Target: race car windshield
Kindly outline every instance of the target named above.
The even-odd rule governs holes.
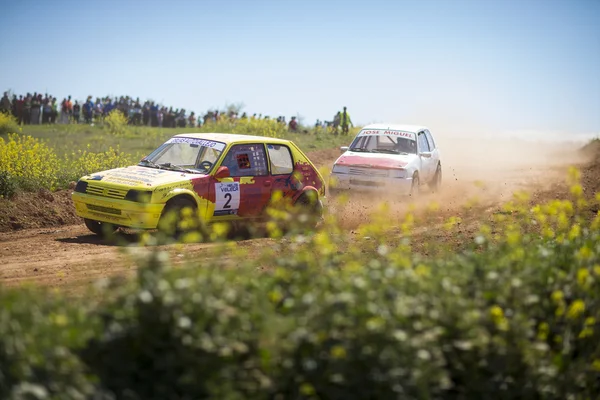
[[[391,135],[370,135],[368,136],[360,136],[356,138],[349,148],[350,151],[359,152],[385,153],[394,154],[417,154],[416,142],[410,138],[390,136]]]
[[[204,143],[198,142],[166,142],[148,156],[143,159],[138,165],[154,168],[166,169],[192,173],[208,174],[212,169],[214,165],[221,155],[225,145],[221,143],[214,145]]]

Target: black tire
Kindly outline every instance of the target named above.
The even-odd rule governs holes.
[[[442,170],[441,165],[439,162],[436,168],[436,171],[432,180],[429,184],[430,189],[434,192],[438,192],[441,188],[442,178]]]
[[[314,191],[310,191],[301,195],[294,204],[296,211],[296,218],[299,224],[302,229],[315,229],[322,219],[323,205],[319,197],[318,193]]]
[[[179,239],[183,234],[193,231],[198,230],[198,223],[190,227],[182,227],[181,224],[185,216],[184,210],[189,208],[195,214],[197,206],[194,202],[189,199],[180,197],[176,197],[168,202],[164,208],[158,224],[158,230],[169,236],[172,236]],[[196,219],[193,220],[197,223]]]
[[[99,236],[104,238],[109,237],[115,233],[118,228],[112,224],[94,220],[84,218],[84,222],[86,226],[90,231]]]
[[[417,172],[415,172],[413,176],[411,187],[411,190],[409,196],[413,198],[417,198],[419,196],[420,188],[420,181],[419,176]]]

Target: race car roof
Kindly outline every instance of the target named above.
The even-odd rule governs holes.
[[[181,137],[210,140],[218,142],[231,143],[236,143],[241,142],[245,143],[252,142],[257,142],[262,143],[267,141],[271,143],[284,144],[290,143],[288,140],[274,138],[263,136],[248,135],[242,134],[220,133],[185,133],[183,134],[174,135],[174,137]]]
[[[421,131],[428,129],[426,126],[411,125],[399,124],[387,124],[380,123],[376,124],[371,124],[363,127],[362,129],[372,129],[391,130],[395,130],[409,132],[417,134],[420,130]]]

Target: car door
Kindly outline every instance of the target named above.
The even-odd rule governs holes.
[[[418,152],[421,165],[421,169],[420,178],[422,183],[427,182],[430,180],[433,174],[432,167],[433,160],[432,159],[432,155],[426,135],[424,131],[419,131],[417,140],[418,146]]]
[[[433,136],[429,130],[425,130],[426,137],[432,154],[432,174],[435,174],[436,169],[438,164],[440,161],[440,156],[439,149],[438,151],[434,138],[433,140]]]
[[[210,189],[214,192],[215,203],[214,220],[220,220],[230,219],[236,215],[243,218],[254,217],[260,215],[270,200],[272,181],[268,171],[267,160],[264,144],[260,143],[232,145],[224,156],[220,166],[228,166],[231,177],[219,180],[214,179],[214,182]]]
[[[280,191],[284,198],[292,198],[302,186],[300,181],[297,176],[294,176],[294,163],[292,153],[288,146],[280,144],[267,143],[267,150],[270,163],[270,167],[273,184],[272,189],[272,194],[276,191]]]

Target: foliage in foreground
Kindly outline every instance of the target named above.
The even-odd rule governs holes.
[[[574,181],[571,200],[557,200],[530,208],[522,195],[507,205],[490,227],[484,226],[462,253],[427,260],[411,252],[412,215],[401,224],[402,238],[392,247],[389,237],[399,228],[383,223],[386,214],[375,215],[375,223],[359,228],[360,236],[369,238],[356,243],[329,218],[318,232],[309,236],[292,236],[275,241],[260,255],[242,253],[234,243],[224,243],[217,257],[183,268],[170,267],[167,255],[154,246],[139,248],[142,267],[135,282],[110,285],[102,289],[110,301],[96,305],[88,297],[80,304],[58,295],[3,289],[0,293],[0,398],[20,398],[25,391],[41,398],[69,399],[90,398],[146,399],[299,399],[303,398],[440,399],[596,399],[600,391],[600,214],[591,218],[579,184]]]

